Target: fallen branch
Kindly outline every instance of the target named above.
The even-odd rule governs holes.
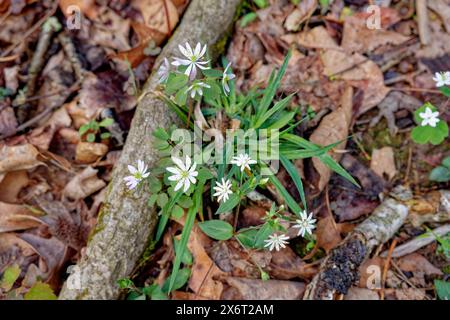
[[[154,72],[145,85],[143,97],[138,104],[128,137],[121,156],[115,167],[104,205],[100,212],[96,229],[91,237],[85,254],[71,274],[61,292],[60,299],[117,299],[120,293],[116,280],[129,276],[144,251],[151,242],[157,218],[154,208],[148,208],[145,199],[150,195],[144,187],[137,196],[127,191],[123,178],[128,174],[127,165],[136,163],[138,159],[144,160],[151,168],[159,158],[158,151],[152,147],[152,132],[159,127],[167,128],[177,122],[176,117],[157,96],[158,77]],[[177,55],[178,45],[188,42],[193,43],[201,42],[209,45],[211,57],[215,58],[223,47],[224,38],[232,25],[239,0],[192,0],[177,30],[156,61],[155,66],[159,66],[163,58]]]
[[[332,300],[336,294],[346,294],[351,285],[357,281],[359,277],[358,270],[360,266],[369,256],[373,249],[377,246],[386,242],[394,235],[404,222],[408,214],[408,206],[403,202],[412,198],[409,190],[402,188],[396,188],[396,190],[375,209],[371,216],[354,229],[344,240],[338,247],[334,248],[324,260],[321,265],[318,273],[307,287],[303,300]]]
[[[428,45],[430,42],[429,22],[428,15],[427,4],[427,0],[416,0],[416,11],[418,23],[418,28],[420,40],[423,46],[424,45]]]

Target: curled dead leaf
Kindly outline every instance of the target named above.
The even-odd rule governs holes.
[[[300,2],[294,10],[289,15],[286,19],[284,24],[285,28],[289,31],[297,31],[302,23],[309,19],[315,10],[317,6],[317,0],[305,0]]]
[[[0,233],[20,230],[24,230],[32,228],[37,226],[41,224],[41,221],[36,217],[36,213],[31,210],[25,206],[21,205],[4,203],[5,202],[0,202]]]
[[[76,149],[76,161],[80,163],[86,164],[94,162],[103,157],[108,151],[108,146],[104,144],[100,143],[78,142]]]
[[[346,144],[346,140],[348,136],[352,118],[353,102],[352,103],[353,95],[353,89],[349,86],[345,91],[341,99],[341,106],[336,110],[332,112],[323,118],[318,128],[310,135],[310,141],[319,145],[325,146],[336,142],[343,141],[335,148],[340,149],[344,149]],[[331,170],[317,158],[313,158],[312,160],[314,167],[320,176],[317,186],[320,191],[322,191],[328,182],[331,176]],[[341,154],[333,153],[332,156],[337,162],[341,158]]]
[[[89,166],[82,171],[77,174],[66,186],[63,192],[65,196],[71,199],[76,200],[82,199],[98,191],[107,185],[103,180],[98,178],[97,175],[98,170],[94,169]]]
[[[44,165],[40,158],[40,153],[37,148],[30,144],[22,144],[24,145],[10,146],[3,145],[0,149],[0,182],[6,173],[11,171],[24,170],[30,169],[36,167],[40,165]]]

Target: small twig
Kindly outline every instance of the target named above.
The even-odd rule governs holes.
[[[19,132],[24,130],[32,126],[44,118],[54,110],[60,107],[60,105],[45,109],[44,111],[31,119],[23,123],[14,130],[10,132],[7,134],[0,136],[0,140],[5,139],[14,135]],[[79,89],[79,82],[77,82],[70,88],[69,88],[68,92],[69,94]]]
[[[384,265],[382,277],[382,285],[380,293],[380,299],[383,300],[384,300],[384,290],[387,277],[387,274],[389,267],[391,259],[392,253],[397,243],[397,241],[398,240],[394,239],[391,244],[388,253],[387,258]]]
[[[390,87],[389,89],[392,91],[402,91],[419,92],[423,92],[437,94],[441,94],[440,90],[422,88],[406,88]]]
[[[395,258],[404,256],[410,253],[414,252],[423,247],[435,241],[436,241],[436,236],[440,237],[445,235],[450,232],[450,224],[446,224],[433,230],[430,234],[426,235],[422,235],[411,240],[397,247],[392,253],[392,257],[396,257]],[[384,252],[380,255],[383,257],[388,253]]]
[[[55,13],[57,8],[58,8],[58,1],[55,1],[53,7],[49,10],[45,16],[44,16],[34,25],[24,34],[24,36],[9,46],[0,56],[3,57],[7,56],[18,46],[24,42],[26,38],[27,38],[32,34],[50,17]]]
[[[84,77],[85,72],[78,57],[75,47],[70,37],[63,33],[58,34],[58,39],[62,46],[65,53],[69,59],[76,75],[78,80],[82,81]]]
[[[416,10],[418,23],[419,35],[422,45],[428,45],[430,42],[429,21],[428,17],[427,4],[427,0],[416,0]]]

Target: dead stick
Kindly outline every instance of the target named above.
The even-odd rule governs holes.
[[[419,34],[422,45],[428,45],[430,42],[429,23],[427,7],[427,0],[416,0],[416,11],[418,20],[418,24]]]

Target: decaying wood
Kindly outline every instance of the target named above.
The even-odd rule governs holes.
[[[422,235],[409,241],[406,243],[396,247],[392,253],[392,257],[396,258],[404,256],[410,253],[414,252],[423,247],[431,243],[436,240],[436,236],[441,237],[445,235],[450,232],[450,224],[445,225],[434,229],[429,235],[423,236]],[[385,258],[386,252],[384,252],[380,255]]]
[[[427,0],[416,0],[416,10],[418,22],[419,35],[422,45],[428,45],[430,42],[429,21],[428,16],[427,4]]]
[[[158,159],[158,152],[152,147],[152,132],[159,127],[167,128],[177,122],[176,117],[157,96],[158,77],[154,72],[147,82],[144,89],[145,94],[139,103],[121,157],[115,167],[106,199],[99,216],[96,229],[92,235],[84,255],[72,272],[61,292],[59,299],[114,299],[119,297],[119,290],[117,280],[129,276],[152,238],[157,216],[154,208],[148,208],[146,204],[149,193],[145,188],[137,193],[128,192],[122,178],[128,175],[127,164],[136,164],[138,159],[142,159],[151,169]],[[192,0],[177,30],[163,50],[155,64],[155,69],[159,66],[163,58],[178,55],[178,45],[188,42],[192,45],[201,42],[209,45],[210,55],[214,58],[223,48],[227,34],[230,30],[239,0]]]
[[[358,270],[361,264],[367,259],[374,248],[379,245],[388,241],[403,224],[408,214],[408,206],[404,203],[412,197],[408,189],[398,188],[374,210],[371,216],[354,229],[343,241],[339,246],[333,249],[321,264],[319,272],[308,285],[303,299],[308,300],[332,300],[336,294],[346,294],[351,285],[359,279]]]

